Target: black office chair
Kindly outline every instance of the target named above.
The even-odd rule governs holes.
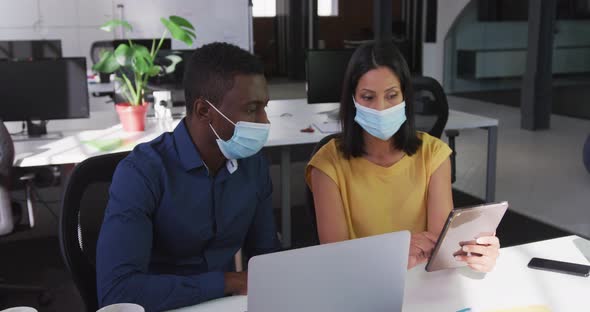
[[[12,214],[11,200],[9,198],[9,187],[15,151],[12,139],[2,120],[0,120],[0,193],[0,208],[3,213],[0,216],[5,214],[9,217],[1,222],[0,223],[5,225],[1,232],[11,232],[13,225],[11,220]]]
[[[114,51],[114,45],[112,40],[106,40],[104,41],[96,41],[91,44],[90,53],[90,57],[92,61],[93,65],[100,61],[101,54],[104,51]],[[109,82],[109,78],[110,74],[99,73],[100,81],[103,83]]]
[[[427,77],[416,76],[412,78],[412,85],[414,89],[415,96],[416,120],[416,128],[421,131],[426,131],[432,136],[440,138],[443,132],[449,137],[449,145],[453,151],[451,158],[452,182],[455,182],[455,147],[454,140],[458,133],[457,131],[444,131],[444,129],[448,120],[449,110],[447,99],[442,87],[434,78]],[[307,202],[309,217],[312,221],[312,225],[314,230],[314,239],[313,244],[319,244],[319,238],[317,232],[317,222],[315,212],[315,207],[313,201],[313,195],[308,187],[307,192]],[[341,134],[337,133],[326,136],[318,142],[312,152],[311,157],[315,155],[318,150],[334,138],[338,138]]]
[[[12,172],[12,167],[14,160],[14,145],[11,137],[1,119],[0,122],[0,191],[3,193],[2,196],[9,196]],[[0,277],[0,293],[19,292],[38,293],[38,302],[43,306],[49,304],[53,299],[51,293],[45,288],[40,286],[9,283]],[[4,198],[0,201],[0,205],[6,205],[7,207],[1,206],[0,209],[8,210],[8,214],[13,214],[18,211],[19,206],[14,204],[9,198]],[[14,225],[15,229],[13,231],[17,230],[17,226],[20,222],[19,218],[14,219]]]
[[[59,240],[63,259],[84,302],[87,311],[92,312],[98,310],[98,304],[96,282],[96,245],[109,197],[108,192],[112,179],[113,174],[119,162],[130,153],[122,152],[89,158],[76,166],[71,175],[64,194],[59,226]]]
[[[460,133],[456,130],[444,130],[449,117],[449,108],[447,98],[443,88],[436,80],[430,77],[419,76],[411,77],[414,90],[414,101],[416,117],[416,126],[418,130],[425,131],[436,138],[442,138],[443,131],[448,138],[449,146],[452,150],[451,161],[451,179],[454,183],[456,179],[456,154],[455,139]]]
[[[59,226],[59,239],[63,259],[82,298],[87,312],[95,312],[98,308],[98,303],[96,283],[96,246],[109,198],[109,189],[114,172],[119,162],[127,156],[129,152],[103,155],[90,158],[77,165],[70,177],[64,194]],[[236,270],[241,271],[242,254],[238,253],[235,257]]]

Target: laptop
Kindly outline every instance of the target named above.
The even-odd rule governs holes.
[[[248,268],[248,312],[302,312],[331,312],[385,311],[390,312],[402,311],[402,307],[409,249],[410,235],[408,231],[398,232],[341,242],[287,251],[254,257],[250,260]]]

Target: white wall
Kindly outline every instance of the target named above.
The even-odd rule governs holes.
[[[134,27],[134,31],[126,34],[128,38],[145,38],[160,37],[164,28],[159,18],[174,15],[183,16],[195,25],[197,38],[192,48],[214,41],[224,41],[233,43],[245,49],[249,48],[248,24],[248,0],[79,0],[0,0],[0,40],[62,39],[63,56],[84,56],[88,58],[91,43],[95,41],[113,39],[116,34],[100,31],[99,26],[110,19],[120,17],[121,11],[116,8],[118,4],[124,4],[123,15]],[[173,48],[184,49],[189,48],[182,43],[173,40]]]
[[[437,9],[437,17],[436,42],[432,43],[423,43],[423,75],[433,77],[442,84],[444,75],[444,42],[447,35],[454,22],[463,10],[470,0],[447,0],[439,2]]]
[[[245,49],[249,49],[248,27],[249,23],[248,16],[248,0],[243,0],[118,0],[114,0],[115,4],[124,4],[124,18],[135,27],[133,32],[126,35],[136,38],[160,36],[164,28],[160,21],[160,16],[179,15],[191,21],[196,29],[197,41],[193,47],[197,47],[209,42],[224,41],[235,44]],[[173,41],[173,48],[187,48],[182,42]],[[116,8],[115,13],[118,18],[119,12]],[[80,2],[89,0],[76,0]]]

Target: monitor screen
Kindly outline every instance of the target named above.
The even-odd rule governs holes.
[[[185,67],[186,63],[194,51],[195,50],[160,50],[154,61],[155,64],[161,66],[162,69],[158,75],[149,78],[150,84],[164,87],[168,86],[172,88],[183,88],[183,82]]]
[[[76,118],[89,118],[89,103],[86,73],[86,58],[81,58],[67,58],[51,60],[15,61],[0,61],[0,111],[0,118],[5,121],[42,120]]]
[[[308,50],[306,62],[307,90],[307,97],[308,103],[319,103],[340,102],[342,85],[346,69],[354,49],[344,49],[342,50]]]
[[[31,60],[36,59],[59,58],[62,56],[61,44],[61,40],[18,40],[16,41],[0,41],[0,60]]]
[[[162,67],[162,69],[159,74],[148,79],[148,89],[153,91],[162,90],[169,90],[171,93],[171,98],[173,106],[177,107],[181,107],[185,106],[185,100],[183,80],[184,78],[185,67],[194,50],[160,50],[157,55],[154,63]]]

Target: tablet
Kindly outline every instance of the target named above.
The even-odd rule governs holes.
[[[456,208],[450,212],[445,225],[436,244],[430,259],[426,266],[426,271],[430,272],[445,269],[460,267],[467,265],[463,262],[457,261],[454,257],[458,255],[465,255],[466,253],[462,251],[462,246],[468,244],[475,244],[475,240],[480,237],[493,235],[508,207],[508,202],[495,203],[463,208]]]

